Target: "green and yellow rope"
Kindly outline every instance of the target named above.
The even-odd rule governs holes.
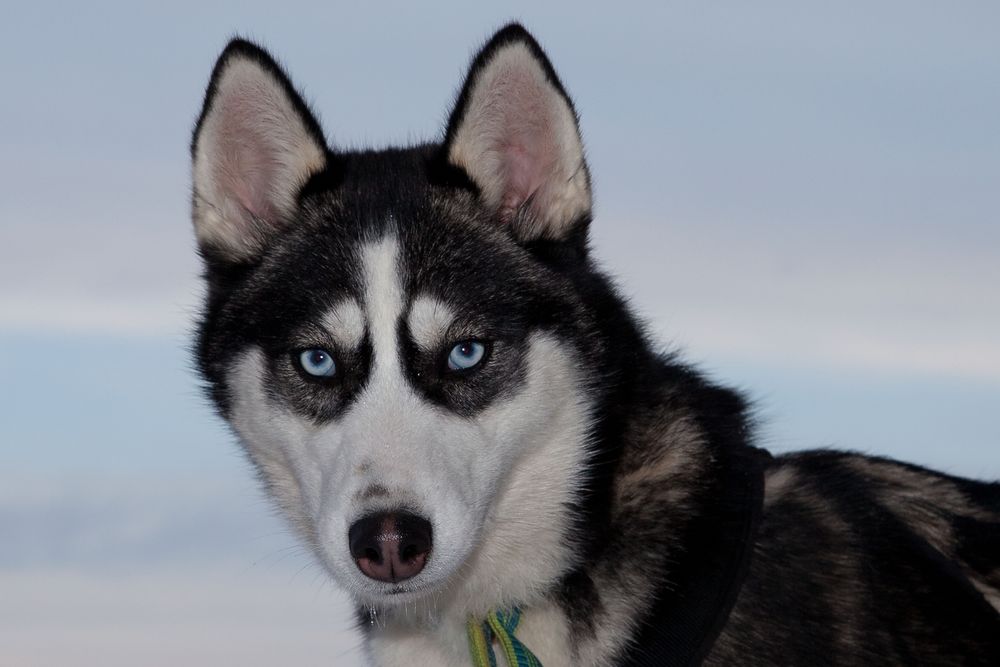
[[[496,657],[493,650],[493,639],[498,644],[509,667],[542,667],[540,662],[529,649],[516,638],[514,634],[519,624],[521,615],[520,610],[516,608],[509,612],[493,611],[488,614],[485,621],[468,620],[467,628],[470,650],[474,667],[498,667]]]

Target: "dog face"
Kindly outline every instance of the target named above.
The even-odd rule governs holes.
[[[475,58],[441,143],[381,151],[343,152],[327,147],[321,129],[281,69],[259,48],[238,40],[229,45],[216,64],[193,140],[193,217],[209,285],[197,350],[200,368],[219,411],[230,423],[273,497],[331,574],[363,604],[388,608],[408,603],[456,600],[474,614],[514,600],[527,601],[575,563],[571,513],[582,483],[593,414],[587,389],[601,372],[602,342],[585,296],[590,275],[585,243],[592,199],[574,109],[544,54],[525,30],[513,25],[497,34]]]

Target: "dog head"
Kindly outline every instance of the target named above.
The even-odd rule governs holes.
[[[590,388],[604,372],[599,306],[607,289],[586,258],[592,194],[574,107],[541,48],[516,24],[499,31],[474,59],[440,143],[377,151],[345,151],[329,147],[317,121],[279,65],[261,48],[237,39],[226,48],[214,69],[193,140],[193,218],[208,285],[197,349],[199,366],[219,411],[230,423],[273,497],[328,571],[363,604],[382,607],[457,599],[472,612],[530,599],[566,572],[577,559],[572,517],[583,482],[594,415]]]

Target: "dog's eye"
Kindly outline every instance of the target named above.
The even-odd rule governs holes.
[[[301,351],[298,356],[299,364],[306,373],[317,378],[328,378],[333,377],[336,373],[336,364],[332,356],[328,351],[321,348],[312,348]]]
[[[483,360],[486,350],[485,344],[474,341],[464,341],[455,345],[451,350],[447,359],[447,366],[449,370],[456,371],[461,371],[470,369],[476,366]]]

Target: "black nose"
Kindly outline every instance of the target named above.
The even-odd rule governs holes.
[[[366,576],[379,581],[396,583],[413,577],[423,569],[432,546],[432,528],[428,521],[418,516],[404,512],[369,515],[357,521],[350,527],[348,537],[350,551],[358,567]]]

